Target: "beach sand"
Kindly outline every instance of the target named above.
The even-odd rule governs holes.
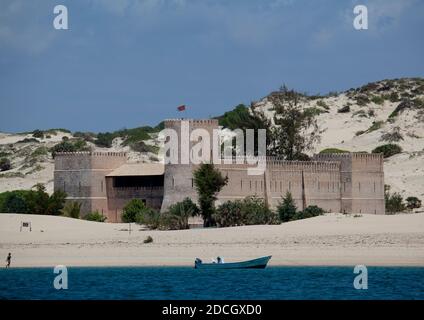
[[[219,255],[225,258],[226,262],[250,259],[267,255],[273,255],[269,265],[301,266],[306,265],[356,265],[360,264],[382,266],[424,266],[424,213],[396,215],[364,215],[357,217],[352,215],[328,214],[319,217],[272,226],[250,226],[215,229],[196,229],[176,231],[148,231],[135,224],[131,224],[132,233],[128,233],[129,224],[117,224],[99,223],[61,217],[17,214],[0,214],[0,258],[5,259],[8,252],[12,252],[12,267],[52,267],[56,265],[77,266],[191,266],[196,256],[206,261]],[[20,233],[20,222],[31,222],[32,228],[31,232],[26,228]],[[150,235],[155,242],[144,245],[143,240]]]

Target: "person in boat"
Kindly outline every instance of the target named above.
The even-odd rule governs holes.
[[[224,261],[219,255],[217,258],[217,263],[220,264],[224,263]]]
[[[6,260],[6,268],[9,268],[11,263],[11,253],[9,252],[7,257]]]

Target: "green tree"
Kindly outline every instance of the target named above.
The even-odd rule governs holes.
[[[299,103],[303,96],[299,93],[293,90],[288,90],[284,85],[280,91],[270,95],[269,98],[273,105],[275,110],[274,121],[275,125],[272,130],[271,135],[272,144],[270,146],[269,154],[289,160],[298,160],[306,152],[312,149],[315,143],[320,141],[319,130],[316,118],[314,114],[302,109]]]
[[[405,211],[406,207],[403,201],[403,197],[398,193],[391,193],[390,190],[390,186],[386,185],[385,186],[385,203],[386,213],[388,214],[392,214]]]
[[[287,222],[293,219],[296,214],[297,210],[297,208],[290,192],[287,192],[285,196],[282,200],[277,207],[277,211],[279,218],[281,222]]]
[[[144,202],[139,199],[133,199],[128,203],[127,203],[123,209],[122,221],[126,223],[130,223],[138,221],[137,220],[137,216],[138,214],[142,214],[148,209],[144,203]]]
[[[213,217],[219,227],[225,227],[238,226],[243,224],[242,208],[243,206],[242,201],[238,200],[234,201],[227,201],[220,205],[217,209]]]
[[[48,215],[60,215],[65,203],[66,197],[66,193],[59,191],[55,191],[50,197],[45,190],[45,186],[42,184],[36,184],[33,189],[32,192],[28,193],[26,199],[29,213],[33,214]]]
[[[228,177],[223,177],[220,171],[216,170],[213,164],[203,163],[194,173],[194,182],[198,195],[200,207],[201,214],[204,220],[204,226],[207,227],[214,226],[215,222],[213,219],[214,210],[215,210],[214,204],[217,195],[220,190],[226,185],[228,181]]]
[[[412,196],[414,197],[409,197],[406,199],[407,205],[406,203],[407,208],[411,210],[413,209],[420,208],[422,204],[421,200],[416,197]]]
[[[321,215],[322,215],[326,212],[323,209],[315,205],[311,205],[313,206],[309,206],[302,211],[297,212],[292,219],[293,220],[297,220],[315,217]]]

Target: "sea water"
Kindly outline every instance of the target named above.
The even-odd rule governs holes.
[[[267,299],[424,299],[424,268],[406,267],[368,267],[368,289],[357,290],[354,286],[354,280],[357,275],[353,273],[353,267],[269,267],[265,269],[227,270],[198,270],[187,267],[104,267],[88,268],[70,267],[68,271],[67,289],[57,290],[54,286],[54,278],[59,275],[53,272],[53,268],[22,268],[0,269],[0,299],[169,299]]]

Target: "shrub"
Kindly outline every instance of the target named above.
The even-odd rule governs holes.
[[[195,203],[189,198],[186,198],[181,202],[176,203],[170,206],[167,213],[163,215],[162,220],[162,226],[169,229],[175,230],[188,229],[189,225],[188,221],[190,217],[194,216],[199,214],[199,209]]]
[[[79,219],[80,215],[81,203],[77,202],[67,202],[65,206],[61,211],[62,215],[68,217],[72,218]]]
[[[163,215],[156,211],[150,208],[148,208],[142,213],[137,214],[136,218],[136,222],[139,224],[145,225],[146,226],[150,229],[157,229],[161,228],[164,222]]]
[[[30,213],[28,209],[27,199],[28,193],[33,192],[28,190],[17,190],[15,191],[11,191],[0,193],[0,212],[7,213]]]
[[[399,145],[395,144],[386,144],[376,148],[371,152],[374,153],[383,153],[384,158],[387,158],[392,156],[396,154],[398,154],[402,152],[402,148]]]
[[[90,149],[85,140],[78,139],[74,141],[69,141],[69,139],[65,139],[60,143],[55,145],[55,146],[50,149],[52,156],[54,159],[56,153],[65,152],[89,151]]]
[[[363,130],[360,130],[356,132],[355,135],[356,136],[362,135],[363,134],[367,132]]]
[[[412,196],[407,198],[406,201],[407,202],[406,207],[411,210],[414,209],[420,208],[422,204],[421,200],[416,197]]]
[[[64,206],[66,194],[60,191],[56,191],[50,196],[45,192],[45,188],[42,184],[38,184],[31,190],[19,190],[1,193],[0,196],[0,212],[36,214],[45,215],[59,215]]]
[[[356,101],[357,105],[362,106],[363,106],[367,105],[370,101],[370,100],[367,95],[363,94],[356,96]]]
[[[265,204],[264,200],[255,196],[250,196],[242,200],[228,201],[219,206],[214,214],[214,218],[219,226],[224,227],[245,225],[274,224],[278,223],[278,218]]]
[[[395,127],[392,132],[387,132],[382,135],[380,141],[395,142],[397,142],[404,139],[402,135],[400,132],[400,128],[399,127]]]
[[[136,222],[137,220],[137,215],[139,214],[143,214],[146,210],[147,208],[143,201],[139,199],[133,199],[128,203],[127,203],[123,209],[122,220],[123,222],[128,223]]]
[[[335,148],[327,148],[322,150],[318,153],[323,154],[341,153],[349,153],[349,151]]]
[[[384,103],[384,98],[380,96],[373,96],[371,99],[372,102],[376,104],[381,105]]]
[[[97,135],[91,132],[76,132],[72,135],[76,138],[78,138],[88,142],[92,142],[95,140],[96,136]]]
[[[34,138],[25,138],[23,139],[16,142],[17,143],[39,143],[40,141]]]
[[[149,243],[153,243],[153,238],[150,236],[148,236],[143,242],[143,243],[148,244]]]
[[[281,222],[287,222],[293,219],[293,218],[296,214],[297,208],[290,192],[287,192],[285,196],[282,200],[277,207],[277,211],[279,218]]]
[[[385,200],[386,209],[386,213],[392,214],[404,211],[405,210],[405,206],[403,202],[403,197],[398,193],[394,193],[388,195]]]
[[[32,133],[32,135],[34,138],[38,138],[43,139],[44,137],[44,132],[40,130],[36,129],[38,130],[34,130]]]
[[[329,109],[329,106],[322,100],[318,100],[316,104],[317,104],[317,106],[321,107],[327,110]]]
[[[293,218],[293,220],[297,220],[309,218],[314,217],[321,215],[322,215],[326,212],[323,209],[315,205],[311,205],[313,206],[309,206],[302,211],[300,211],[295,214]]]
[[[97,211],[94,211],[96,212],[92,212],[87,214],[82,218],[85,220],[99,222],[105,222],[107,218]]]
[[[7,158],[1,158],[0,161],[0,171],[7,171],[11,169],[12,169],[11,163],[9,159]]]
[[[372,125],[371,126],[367,131],[367,133],[369,133],[380,129],[384,124],[384,122],[382,121],[373,121]]]
[[[349,105],[345,105],[345,106],[337,110],[339,111],[336,112],[341,113],[349,113],[350,111],[350,107]]]

